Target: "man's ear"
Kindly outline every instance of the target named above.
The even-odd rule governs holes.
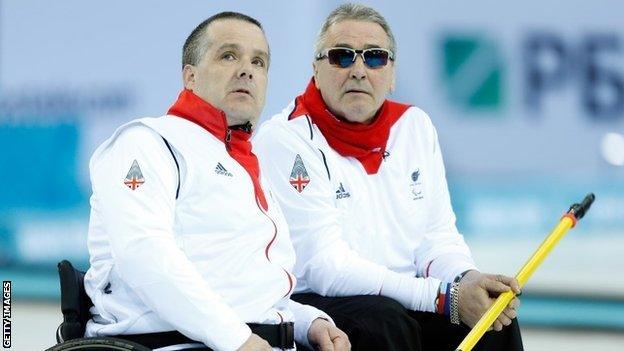
[[[315,84],[318,89],[318,74],[317,61],[313,61],[312,63],[313,73]]]
[[[392,75],[392,79],[390,87],[389,92],[392,93],[395,91],[396,87],[396,77],[394,68],[393,66]]]
[[[196,75],[196,71],[195,67],[189,64],[186,64],[183,69],[183,82],[184,88],[193,91],[194,87],[195,87]]]

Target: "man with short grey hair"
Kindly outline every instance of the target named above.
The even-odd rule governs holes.
[[[285,109],[261,127],[254,140],[254,150],[258,153],[262,169],[270,182],[287,220],[297,255],[295,270],[298,282],[294,299],[321,308],[348,334],[354,350],[454,350],[499,293],[511,290],[520,294],[518,282],[510,277],[482,273],[477,270],[469,249],[457,229],[446,183],[444,167],[436,131],[429,117],[416,107],[387,100],[386,95],[394,89],[396,49],[394,37],[385,19],[374,9],[363,5],[344,4],[333,11],[322,26],[315,48],[314,75],[304,93]],[[519,301],[514,299],[476,349],[481,350],[523,350],[516,318]]]

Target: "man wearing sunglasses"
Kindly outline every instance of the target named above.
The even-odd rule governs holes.
[[[254,140],[254,150],[258,153],[264,175],[268,178],[285,214],[297,255],[295,271],[299,283],[293,299],[322,308],[348,334],[354,350],[454,350],[498,294],[510,290],[520,294],[518,282],[513,278],[479,272],[463,239],[457,230],[446,183],[444,167],[435,129],[427,115],[416,107],[387,100],[386,95],[394,89],[396,48],[392,33],[384,18],[374,10],[366,6],[346,4],[333,11],[322,26],[317,41],[313,65],[314,75],[304,93],[279,114],[263,125]],[[492,326],[495,331],[486,334],[476,350],[523,350],[520,332],[515,316],[519,302],[516,298]]]

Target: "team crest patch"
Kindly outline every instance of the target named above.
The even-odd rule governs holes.
[[[290,176],[289,181],[292,186],[300,193],[306,188],[310,181],[310,177],[309,176],[302,160],[298,153],[295,158],[294,164]]]
[[[412,172],[411,177],[411,185],[410,183],[411,191],[413,196],[413,200],[419,200],[423,198],[422,189],[422,185],[421,174],[419,169],[416,169],[416,170]]]
[[[124,180],[124,184],[132,190],[135,190],[143,184],[146,183],[139,165],[136,159],[135,159],[132,164]]]

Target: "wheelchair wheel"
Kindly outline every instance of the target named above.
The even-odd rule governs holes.
[[[45,351],[152,351],[152,350],[144,346],[128,341],[110,337],[95,337],[93,338],[83,338],[71,340],[54,346]]]

